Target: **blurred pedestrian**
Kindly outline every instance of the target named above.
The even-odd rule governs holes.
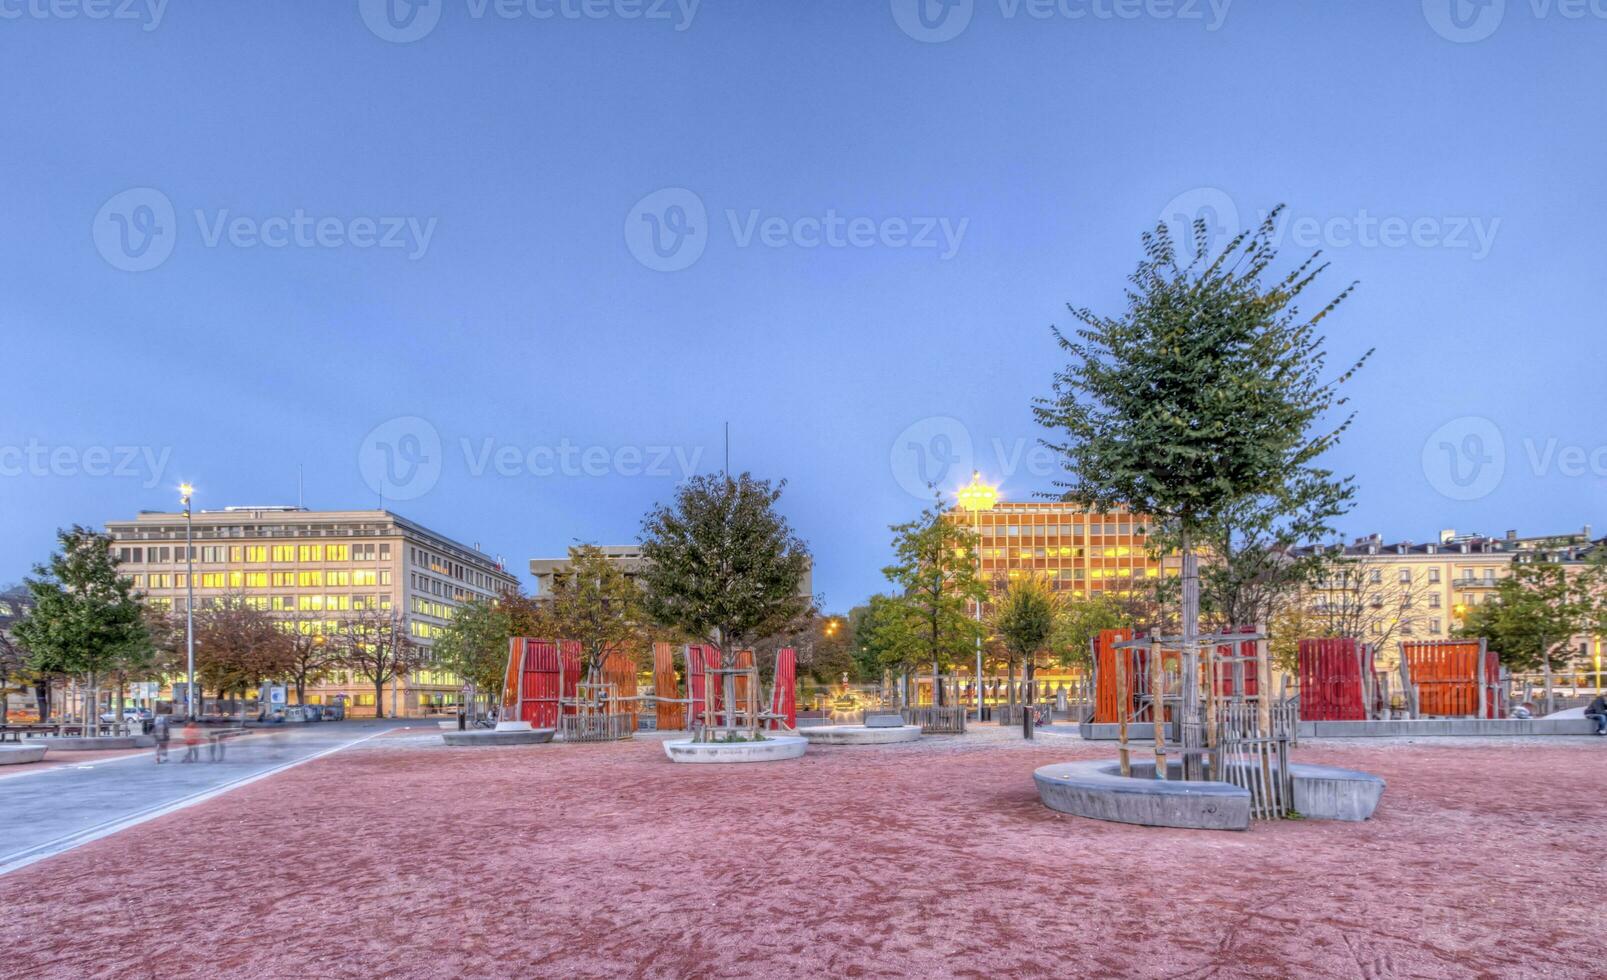
[[[1595,698],[1585,709],[1584,716],[1594,721],[1596,725],[1596,736],[1607,736],[1607,692],[1599,693]]]
[[[195,719],[187,719],[181,733],[186,750],[185,756],[179,761],[186,763],[196,762],[198,758],[198,750],[201,738],[200,729]]]
[[[157,716],[153,721],[152,733],[155,740],[155,751],[156,762],[160,764],[168,761],[168,749],[171,733],[167,716]]]

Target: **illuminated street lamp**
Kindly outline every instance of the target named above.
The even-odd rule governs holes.
[[[186,689],[186,720],[195,719],[195,679],[193,618],[194,600],[193,543],[193,525],[191,503],[193,487],[185,482],[179,488],[186,521],[186,582],[187,592],[186,617],[187,684]]]
[[[971,482],[956,493],[961,509],[971,512],[973,519],[973,529],[979,543],[980,537],[980,513],[985,510],[992,510],[999,498],[997,488],[981,481],[979,471],[974,471]],[[974,690],[978,723],[982,722],[983,712],[982,673],[982,643],[980,632],[976,639]],[[974,543],[973,549],[979,578],[981,572],[980,547]],[[982,603],[978,599],[975,603],[975,614],[978,624],[982,619]]]

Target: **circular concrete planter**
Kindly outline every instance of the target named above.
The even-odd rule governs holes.
[[[523,728],[516,728],[489,730],[480,729],[461,731],[448,731],[442,733],[443,741],[450,746],[497,746],[539,744],[549,742],[553,739],[556,730],[551,728],[537,729],[532,728],[526,723],[519,723]]]
[[[43,760],[48,749],[44,744],[35,745],[23,744],[25,745],[0,745],[0,765],[33,763]]]
[[[779,761],[801,757],[810,743],[806,738],[797,736],[767,735],[762,741],[697,743],[689,739],[670,740],[663,743],[665,752],[672,762],[700,764],[753,763]]]
[[[1250,826],[1250,793],[1245,789],[1225,781],[1182,781],[1178,764],[1168,766],[1168,780],[1154,780],[1154,764],[1133,763],[1131,777],[1120,776],[1120,763],[1110,759],[1047,765],[1036,770],[1033,777],[1043,804],[1058,811],[1102,820],[1152,826],[1199,829],[1244,830]],[[1290,763],[1294,809],[1309,819],[1359,821],[1371,818],[1386,785],[1376,775],[1331,767]]]
[[[801,728],[798,733],[812,744],[827,745],[862,745],[889,744],[916,741],[921,737],[921,726],[905,725],[894,727],[869,727],[861,725],[836,725]]]

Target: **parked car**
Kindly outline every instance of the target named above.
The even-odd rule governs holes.
[[[149,709],[138,707],[125,707],[122,712],[121,721],[135,723],[144,722],[152,720],[153,716]],[[119,718],[115,712],[103,712],[100,717],[102,722],[109,723],[117,722]]]

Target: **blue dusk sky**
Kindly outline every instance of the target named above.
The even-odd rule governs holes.
[[[295,502],[299,470],[309,508],[386,507],[502,558],[516,571],[575,542],[633,542],[643,513],[688,474],[720,469],[729,420],[732,468],[788,481],[782,508],[815,553],[815,587],[838,612],[884,586],[889,524],[912,516],[928,479],[952,491],[973,467],[1025,500],[1055,479],[1029,411],[1063,361],[1049,333],[1071,302],[1115,312],[1146,227],[1202,216],[1227,233],[1284,201],[1284,259],[1322,248],[1332,265],[1313,302],[1359,279],[1358,292],[1326,324],[1335,361],[1378,350],[1351,390],[1357,423],[1330,463],[1360,484],[1345,533],[1428,539],[1439,530],[1540,533],[1607,525],[1607,399],[1602,386],[1607,137],[1607,5],[1541,0],[1330,3],[1259,0],[772,0],[760,3],[635,0],[284,0],[0,0],[0,328],[5,336],[0,448],[0,581],[16,580],[51,550],[55,528],[174,508],[180,480],[197,484],[197,507]]]

